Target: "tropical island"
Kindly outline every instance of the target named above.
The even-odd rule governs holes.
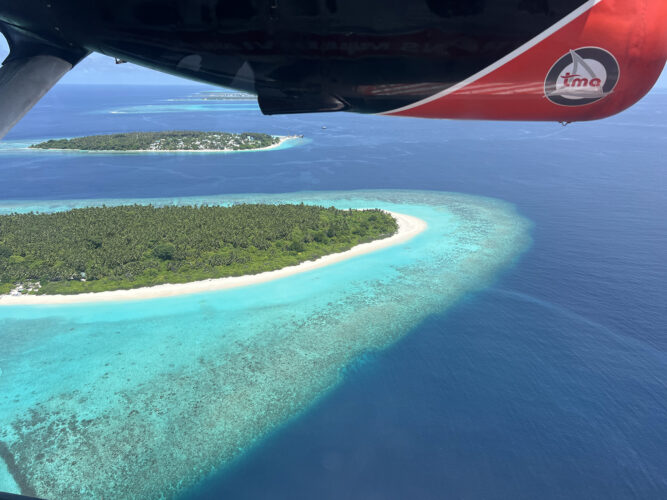
[[[168,152],[191,151],[209,152],[228,151],[251,151],[275,148],[287,140],[297,136],[282,137],[259,133],[246,132],[237,134],[220,132],[184,131],[170,131],[166,132],[141,132],[88,136],[76,138],[51,140],[29,146],[31,149],[54,150],[65,150],[111,152]]]
[[[65,212],[0,215],[0,294],[64,295],[139,288],[170,283],[188,283],[203,280],[265,273],[347,251],[358,245],[392,237],[400,227],[392,215],[379,209],[345,210],[300,204],[240,204],[231,206],[166,206],[138,205],[73,209]]]

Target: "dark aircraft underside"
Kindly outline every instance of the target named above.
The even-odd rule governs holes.
[[[93,51],[168,73],[257,94],[262,111],[266,114],[343,111],[437,118],[574,121],[601,118],[619,112],[639,100],[657,80],[667,57],[667,2],[661,0],[67,0],[0,0],[0,26],[12,49],[0,74],[0,138],[69,69]]]

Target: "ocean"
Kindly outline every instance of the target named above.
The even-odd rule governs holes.
[[[254,102],[193,102],[197,87],[60,87],[56,88],[0,145],[0,211],[51,210],[98,203],[151,202],[301,201],[352,206],[376,205],[422,216],[431,227],[408,245],[327,269],[229,295],[214,294],[119,305],[0,309],[0,442],[17,463],[12,477],[30,488],[40,482],[31,473],[68,479],[73,497],[92,498],[105,488],[111,498],[125,486],[112,479],[125,461],[136,464],[137,497],[221,498],[424,498],[667,498],[667,174],[667,93],[655,91],[633,108],[606,121],[570,125],[439,121],[338,114],[262,117]],[[302,143],[277,151],[230,154],[121,155],[29,152],[16,148],[42,139],[117,132],[185,129],[305,135]],[[153,437],[151,441],[101,446],[111,431]],[[255,367],[265,378],[235,380]],[[159,409],[148,395],[169,398]],[[92,485],[95,468],[107,482]],[[0,483],[11,475],[0,463]],[[185,470],[181,483],[172,479]]]

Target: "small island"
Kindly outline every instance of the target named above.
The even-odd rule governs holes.
[[[345,210],[300,204],[240,204],[231,206],[165,206],[139,205],[108,207],[92,207],[53,213],[31,213],[0,216],[0,294],[64,295],[139,288],[170,283],[188,283],[201,280],[258,274],[304,263],[324,256],[349,250],[358,245],[392,237],[398,231],[398,223],[390,214],[378,209],[362,210]]]
[[[212,152],[253,151],[270,149],[278,146],[288,139],[298,138],[295,136],[274,136],[262,133],[245,132],[240,134],[219,132],[183,131],[170,131],[168,132],[140,132],[90,136],[68,139],[51,140],[30,146],[31,149],[52,150],[64,150],[110,152]]]
[[[200,93],[196,95],[203,100],[212,101],[257,101],[257,96],[243,92],[233,92],[208,91]]]

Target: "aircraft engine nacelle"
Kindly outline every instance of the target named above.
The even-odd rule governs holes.
[[[588,2],[530,41],[480,72],[430,97],[384,113],[388,115],[436,118],[500,120],[550,120],[565,122],[599,119],[613,115],[635,104],[652,88],[662,72],[667,56],[667,0],[594,0]]]

